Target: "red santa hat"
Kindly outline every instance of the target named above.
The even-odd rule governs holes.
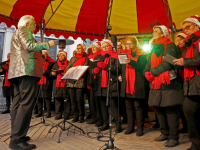
[[[113,47],[113,42],[112,44],[111,40],[107,39],[103,39],[105,40],[101,41],[101,47],[103,43],[106,42]]]
[[[184,38],[188,37],[187,36],[184,32],[179,33],[176,37],[181,36]]]
[[[98,42],[93,43],[92,45],[96,46],[97,48],[101,49],[101,42],[98,41]]]
[[[161,25],[157,25],[152,28],[160,28],[162,31],[165,37],[168,37],[171,31],[171,30],[166,27],[167,26]]]
[[[186,23],[186,21],[194,23],[200,27],[200,17],[197,15],[193,16],[189,16],[191,17],[185,19],[181,24],[182,27],[185,21]]]
[[[57,55],[58,57],[61,53],[62,54],[67,58],[67,52],[63,51],[59,51]]]

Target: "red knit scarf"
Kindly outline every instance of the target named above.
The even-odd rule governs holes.
[[[131,65],[127,64],[126,67],[126,93],[132,95],[135,93],[135,68],[134,69]],[[138,60],[139,55],[143,55],[146,54],[137,48],[136,48],[134,49],[130,50],[132,49],[121,50],[121,54],[127,54],[128,57],[137,62]],[[133,57],[131,54],[131,52],[135,52],[136,53],[136,57]]]
[[[198,71],[197,67],[189,67],[185,68],[184,66],[184,77],[185,81],[189,81],[193,76],[194,78],[194,72],[198,75],[200,75],[199,71]],[[200,42],[200,37],[197,41],[193,42],[189,48],[188,47],[186,53],[185,58],[190,58],[194,57],[194,48],[193,50],[194,45],[196,46],[199,51],[199,47],[200,48],[198,43]],[[196,31],[194,34],[197,36],[200,36],[200,31]],[[186,43],[187,41],[187,40],[191,37],[189,36],[186,37]]]
[[[65,87],[66,81],[62,80],[60,80],[63,76],[60,72],[58,75],[57,73],[56,87]],[[65,71],[66,67],[67,66],[69,61],[67,60],[66,59],[63,63],[61,62],[60,61],[58,58],[57,63],[59,67],[58,71],[59,70],[61,70]]]
[[[54,63],[56,62],[51,58],[49,56],[45,59],[44,66],[44,73],[46,71],[49,65],[49,63],[53,62]],[[46,76],[44,75],[42,75],[42,77],[38,83],[38,85],[42,85],[40,84],[45,85],[46,85]]]
[[[82,53],[78,53],[74,56],[77,58],[78,58],[74,64],[73,67],[79,66],[83,66],[85,62],[85,58],[84,55],[86,54]]]
[[[4,86],[6,87],[10,87],[10,82],[8,80],[8,71],[6,71],[5,78]],[[10,59],[8,59],[6,63],[6,64],[3,65],[4,69],[8,69],[7,70],[9,69]]]
[[[102,70],[101,81],[101,87],[107,87],[108,73],[106,70]],[[104,60],[104,63],[108,65],[111,55],[111,51],[105,51],[101,50],[100,52],[102,56],[105,56],[107,53],[109,56],[110,57],[106,57]],[[113,50],[112,53],[112,58],[118,59],[118,55],[116,51]]]
[[[170,82],[169,71],[164,71],[166,72],[161,73],[159,76],[155,77],[153,81],[152,82],[152,87],[150,88],[155,89],[159,89],[161,88],[161,84],[168,84],[166,85],[170,84]],[[155,52],[153,52],[151,56],[151,69],[158,66],[159,65],[160,65],[163,60],[162,57],[162,56],[161,54],[158,58],[155,54]],[[151,44],[154,44],[152,45],[157,44],[163,44],[164,46],[164,56],[166,53],[167,45],[173,42],[169,39],[170,38],[163,37],[161,38]]]
[[[94,60],[96,56],[100,54],[100,51],[97,52],[93,54],[92,52],[88,57],[88,59],[93,59]]]

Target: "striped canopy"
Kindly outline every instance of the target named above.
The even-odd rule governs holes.
[[[151,25],[152,26],[159,22],[159,23],[170,27],[171,21],[175,23],[177,29],[181,29],[180,25],[183,20],[189,16],[198,15],[200,16],[200,2],[197,0],[138,0],[69,0],[65,0],[61,3],[62,0],[0,0],[0,23],[3,22],[9,27],[13,25],[17,26],[18,20],[24,15],[33,15],[36,21],[38,27],[43,19],[46,24],[54,11],[55,13],[48,23],[45,30],[45,34],[48,36],[53,33],[58,38],[61,34],[67,39],[70,35],[75,39],[80,36],[83,39],[89,38],[92,40],[96,38],[100,40],[103,39],[106,31],[107,22],[109,21],[112,28],[109,34],[121,35],[143,33],[148,33],[152,31]],[[111,15],[109,15],[110,9],[111,1],[112,3]],[[107,18],[107,16],[110,16],[110,19]],[[172,11],[170,14],[168,10]],[[58,7],[57,11],[54,10]]]

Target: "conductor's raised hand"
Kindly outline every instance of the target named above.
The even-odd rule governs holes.
[[[48,42],[50,47],[54,47],[56,43],[56,41],[55,40],[51,40]]]

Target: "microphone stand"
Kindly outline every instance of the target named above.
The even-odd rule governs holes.
[[[103,150],[112,149],[120,150],[119,148],[115,147],[113,141],[114,143],[114,139],[112,137],[112,118],[111,113],[112,109],[111,100],[111,95],[112,91],[110,89],[110,81],[112,80],[111,77],[111,68],[112,56],[113,48],[112,46],[111,53],[110,62],[109,66],[110,64],[109,71],[108,83],[107,90],[107,96],[106,105],[108,106],[110,102],[110,106],[109,119],[109,134],[110,132],[109,137],[108,143],[105,144],[106,148]]]

